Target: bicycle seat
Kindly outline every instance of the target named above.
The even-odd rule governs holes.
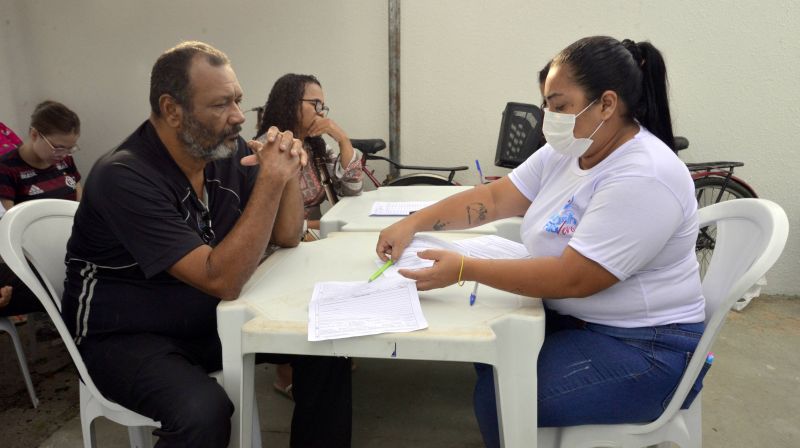
[[[386,148],[386,142],[382,139],[349,139],[353,147],[356,148],[365,154],[374,154],[385,148]]]
[[[689,147],[689,140],[685,137],[679,136],[675,136],[674,139],[675,147],[675,151],[679,151],[685,149]]]

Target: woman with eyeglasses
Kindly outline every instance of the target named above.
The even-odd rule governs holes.
[[[73,200],[79,200],[81,192],[80,175],[71,156],[79,149],[77,142],[80,136],[80,121],[77,114],[59,102],[46,101],[37,105],[32,115],[28,136],[21,146],[0,157],[0,201],[7,210],[18,203],[41,198],[51,198]]]
[[[80,135],[80,121],[77,114],[59,102],[45,101],[37,105],[32,115],[28,137],[19,147],[0,156],[0,203],[6,211],[16,204],[35,199],[50,198],[79,201],[81,196],[80,175],[71,156],[80,148],[76,145]],[[0,316],[12,316],[43,310],[40,303],[25,285],[21,283],[5,264],[0,264],[0,302]],[[14,300],[10,300],[13,292]]]
[[[362,153],[352,146],[347,135],[335,121],[327,117],[329,111],[320,82],[312,75],[286,74],[277,80],[270,91],[266,104],[260,111],[257,136],[261,136],[272,126],[292,131],[295,137],[304,141],[305,148],[313,162],[308,164],[301,173],[300,184],[304,202],[308,229],[319,229],[319,220],[321,216],[320,204],[326,200],[334,202],[337,196],[355,196],[361,193],[363,185],[361,163]],[[322,138],[323,134],[329,136],[338,145],[338,152],[328,146]]]
[[[305,217],[308,229],[303,239],[307,241],[317,239],[312,230],[318,230],[321,215],[320,204],[327,200],[333,203],[338,196],[355,196],[361,194],[363,173],[361,166],[362,153],[353,147],[347,135],[334,120],[327,117],[329,111],[319,79],[312,75],[286,74],[275,82],[269,94],[266,104],[258,110],[257,138],[262,136],[271,126],[292,131],[295,137],[303,141],[311,162],[302,169],[299,180],[305,208]],[[277,359],[277,379],[273,384],[274,388],[287,397],[292,398],[292,370],[286,359]],[[338,153],[323,140],[322,135],[327,135],[337,143]]]

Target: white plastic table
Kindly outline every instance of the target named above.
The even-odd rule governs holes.
[[[238,300],[220,303],[217,310],[218,329],[222,342],[224,388],[235,406],[230,446],[251,447],[252,399],[243,399],[254,394],[254,353],[277,353],[474,362],[494,365],[501,434],[506,447],[535,447],[537,442],[537,359],[544,337],[544,314],[540,300],[501,291],[482,285],[475,306],[469,307],[468,298],[472,288],[454,286],[420,293],[421,306],[430,327],[415,332],[385,334],[316,342],[307,341],[308,304],[316,281],[363,281],[376,270],[374,249],[378,233],[341,232],[312,243],[303,243],[297,248],[279,250],[263,263],[245,286]],[[473,236],[475,234],[437,233],[438,237],[450,240]]]
[[[403,218],[402,216],[369,216],[373,203],[379,201],[399,202],[404,201],[438,201],[459,192],[475,188],[470,186],[398,186],[394,187],[382,187],[375,190],[363,192],[360,196],[344,197],[320,218],[320,233],[322,238],[333,232],[368,232],[379,231]],[[458,232],[485,234],[494,234],[520,243],[520,226],[523,218],[515,217],[500,220],[470,229],[458,230]]]

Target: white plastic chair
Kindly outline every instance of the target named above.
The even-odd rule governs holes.
[[[702,447],[702,414],[701,409],[702,393],[698,394],[689,409],[680,409],[703,366],[707,353],[718,335],[727,314],[735,302],[772,267],[781,254],[788,236],[789,222],[782,208],[772,201],[761,199],[738,199],[715,204],[698,210],[700,227],[715,223],[718,229],[714,253],[702,285],[706,303],[706,329],[670,403],[658,419],[646,424],[588,425],[557,428],[539,428],[539,447],[579,448],[584,447],[642,447],[673,442],[682,447]]]
[[[78,206],[78,202],[56,199],[41,199],[20,204],[7,211],[0,223],[0,255],[12,270],[31,290],[41,302],[55,325],[79,373],[80,412],[84,448],[96,448],[93,426],[94,419],[101,416],[128,427],[131,448],[148,448],[153,446],[151,429],[160,427],[160,423],[130,410],[105,398],[94,385],[78,350],[61,317],[60,310],[66,270],[64,263],[67,242],[71,234],[74,215]],[[253,447],[260,448],[261,444],[257,407],[254,402],[253,427]],[[214,372],[210,375],[221,382],[221,372]],[[39,281],[30,265],[41,275],[43,281]]]
[[[36,395],[31,379],[27,364],[26,358],[17,332],[14,324],[8,317],[0,317],[0,332],[7,332],[11,338],[16,352],[20,368],[32,403],[35,409],[38,407],[39,401]]]

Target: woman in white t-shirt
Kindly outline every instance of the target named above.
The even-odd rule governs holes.
[[[422,251],[422,256],[436,261],[432,268],[400,272],[417,282],[418,290],[444,287],[460,281],[475,281],[492,287],[529,296],[543,297],[547,313],[547,333],[538,361],[538,426],[648,422],[656,419],[665,408],[704,329],[704,305],[694,247],[698,226],[694,187],[686,166],[674,155],[664,60],[653,45],[598,36],[581,39],[560,52],[552,61],[543,89],[546,105],[543,130],[548,143],[504,179],[453,196],[416,213],[382,231],[375,250],[382,259],[399,257],[417,231],[465,229],[498,219],[524,214],[521,237],[532,258],[513,260],[482,260],[440,250]],[[492,368],[477,364],[479,377],[475,392],[476,413],[486,446],[499,446]]]

